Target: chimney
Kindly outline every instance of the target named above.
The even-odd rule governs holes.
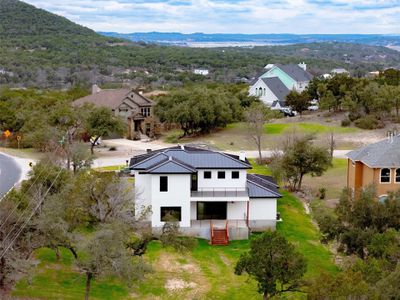
[[[185,150],[185,149],[184,145],[180,145],[181,150]]]
[[[92,93],[93,95],[99,93],[101,90],[97,84],[93,84],[92,87]]]
[[[301,62],[303,63],[300,63],[297,65],[305,71],[307,70],[307,66],[305,62]]]
[[[245,151],[241,150],[243,151],[240,151],[239,158],[241,161],[246,161],[246,155]]]
[[[143,95],[143,91],[141,90],[140,89],[138,93],[140,94],[138,95]]]

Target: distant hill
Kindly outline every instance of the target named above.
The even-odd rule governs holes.
[[[137,42],[148,42],[152,43],[194,46],[206,46],[207,44],[216,45],[220,44],[222,46],[229,43],[233,45],[263,45],[285,45],[294,44],[317,43],[333,42],[340,43],[353,43],[378,46],[400,46],[400,35],[359,34],[309,34],[305,35],[287,34],[211,34],[197,33],[185,34],[173,32],[140,32],[124,34],[113,32],[98,32],[102,35],[127,39]]]
[[[280,46],[266,46],[250,48],[227,47],[206,49],[159,45],[148,42],[133,42],[118,36],[103,36],[85,27],[76,24],[63,17],[53,14],[17,0],[0,0],[0,85],[19,86],[34,86],[44,88],[66,88],[78,84],[88,85],[92,83],[119,85],[124,82],[136,86],[148,86],[152,88],[178,86],[189,82],[220,81],[228,83],[251,80],[268,63],[298,63],[305,60],[310,71],[316,75],[329,71],[333,68],[342,67],[348,69],[353,75],[362,76],[365,72],[390,67],[400,67],[400,57],[399,52],[384,47],[336,42],[322,43],[308,43]],[[210,72],[209,76],[194,75],[193,70],[197,68],[207,68]],[[208,35],[194,34],[205,40],[209,39]],[[181,38],[182,34],[172,34],[175,38]],[[152,33],[154,40],[160,33]],[[286,38],[296,38],[288,34]],[[167,38],[164,33],[161,38]]]

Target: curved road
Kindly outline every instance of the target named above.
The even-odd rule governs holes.
[[[5,194],[17,183],[18,183],[21,177],[22,171],[20,167],[14,159],[6,155],[0,153],[0,199]]]

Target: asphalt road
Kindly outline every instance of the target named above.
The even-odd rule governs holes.
[[[20,179],[22,170],[14,159],[8,156],[1,154],[0,155],[0,198],[12,188],[19,180]]]

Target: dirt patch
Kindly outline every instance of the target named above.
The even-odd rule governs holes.
[[[170,279],[166,282],[165,287],[168,291],[173,292],[185,289],[193,289],[197,287],[197,284],[194,282],[187,282],[181,279],[176,279]]]

